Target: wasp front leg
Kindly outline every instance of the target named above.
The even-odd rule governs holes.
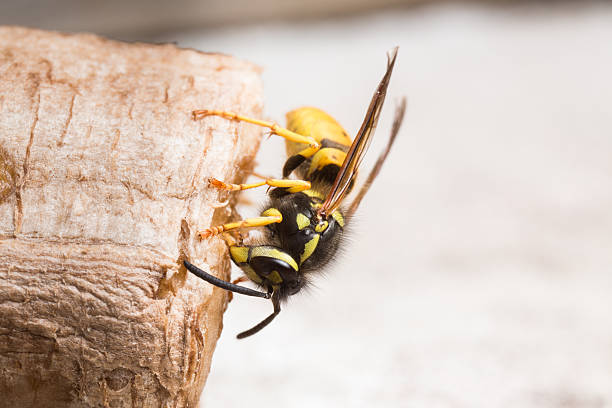
[[[282,216],[279,210],[274,209],[270,209],[263,212],[261,217],[248,218],[240,221],[229,223],[214,227],[212,227],[198,233],[201,239],[207,238],[232,230],[243,228],[251,228],[264,226],[275,223],[282,223]]]
[[[260,182],[248,184],[238,184],[226,183],[214,178],[209,178],[209,184],[214,187],[222,190],[233,191],[239,191],[264,186],[284,188],[290,193],[295,193],[310,189],[312,184],[308,181],[302,180],[276,179],[267,179]]]

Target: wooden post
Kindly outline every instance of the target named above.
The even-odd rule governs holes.
[[[206,378],[228,300],[228,294],[188,274],[181,263],[184,258],[227,280],[230,266],[224,242],[217,238],[200,242],[195,232],[228,219],[232,208],[217,205],[226,195],[208,187],[208,177],[240,182],[251,165],[260,141],[261,130],[221,119],[192,120],[191,110],[202,108],[226,109],[260,117],[262,109],[262,86],[257,66],[226,56],[181,49],[171,45],[127,44],[84,34],[70,35],[12,27],[0,27],[0,396],[0,406],[31,407],[94,406],[129,407],[196,406]]]

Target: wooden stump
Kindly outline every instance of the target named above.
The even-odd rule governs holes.
[[[14,27],[0,28],[0,396],[0,407],[61,407],[102,406],[119,407],[196,406],[209,369],[211,357],[221,330],[227,294],[188,274],[181,264],[184,258],[223,278],[228,278],[230,265],[222,240],[199,241],[195,232],[226,220],[232,208],[218,206],[221,194],[207,185],[208,177],[238,181],[250,167],[259,144],[260,130],[221,119],[193,120],[190,111],[200,108],[226,109],[261,117],[262,102],[259,69],[254,65],[225,56],[180,49],[171,45],[128,44],[106,40],[92,35],[66,35]]]

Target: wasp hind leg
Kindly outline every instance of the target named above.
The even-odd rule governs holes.
[[[268,128],[272,133],[282,137],[287,140],[308,145],[308,147],[299,152],[296,156],[302,156],[301,162],[302,161],[314,155],[321,147],[320,143],[316,141],[313,137],[302,135],[280,126],[274,122],[251,118],[227,111],[217,110],[210,110],[205,109],[201,110],[194,110],[192,113],[194,120],[198,120],[208,116],[218,116],[230,120],[236,120]]]
[[[295,193],[310,189],[311,187],[311,183],[307,181],[301,180],[275,179],[266,179],[260,182],[248,184],[238,184],[226,183],[214,178],[209,178],[209,184],[218,189],[230,191],[239,191],[264,186],[285,188],[290,193]]]

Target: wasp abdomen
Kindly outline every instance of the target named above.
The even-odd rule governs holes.
[[[332,117],[320,109],[311,107],[303,107],[287,113],[287,128],[292,131],[315,139],[322,147],[309,157],[302,156],[304,145],[286,140],[286,149],[289,157],[283,169],[283,174],[286,178],[292,171],[296,170],[298,177],[311,180],[323,178],[331,183],[334,179],[345,158],[351,143],[351,139],[341,125]]]

